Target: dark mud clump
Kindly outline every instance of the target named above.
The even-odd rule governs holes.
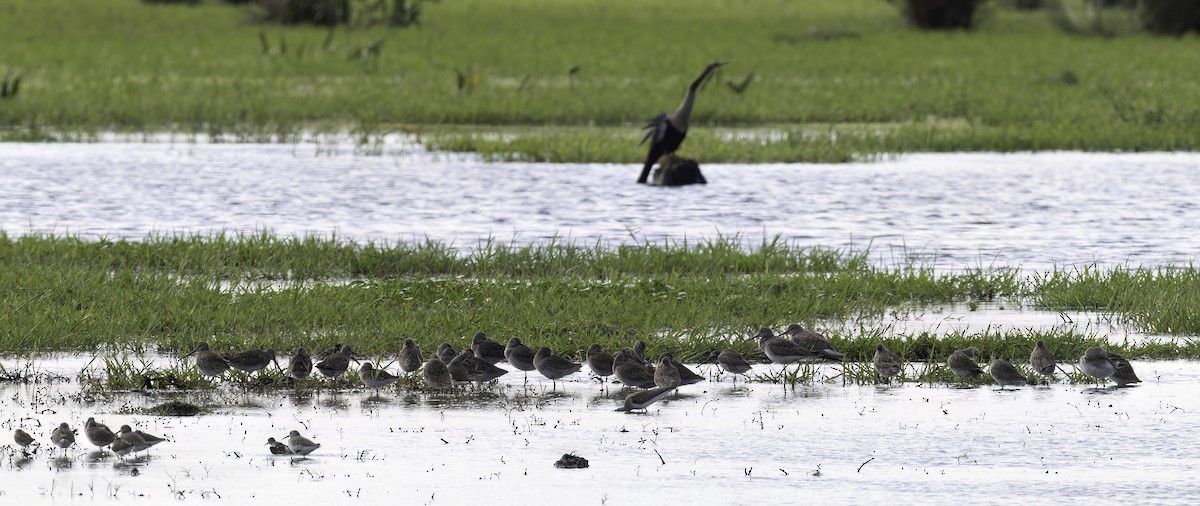
[[[556,468],[569,469],[580,469],[589,467],[589,463],[587,459],[573,454],[565,454],[554,464]]]
[[[146,413],[155,415],[166,416],[195,416],[201,413],[202,409],[198,406],[191,403],[180,401],[171,401],[162,403],[146,409]]]

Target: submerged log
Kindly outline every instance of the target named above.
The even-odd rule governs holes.
[[[651,184],[661,186],[677,186],[695,184],[706,184],[707,182],[700,170],[698,163],[694,160],[682,158],[668,157],[663,158],[653,173],[651,179]]]

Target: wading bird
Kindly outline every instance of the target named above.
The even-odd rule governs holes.
[[[708,65],[702,73],[690,85],[682,103],[675,111],[668,113],[662,113],[650,120],[643,129],[647,131],[639,146],[649,140],[651,144],[644,167],[636,182],[646,184],[651,168],[664,154],[673,156],[687,134],[690,115],[694,104],[697,91],[701,84],[719,67],[729,62],[715,62]]]

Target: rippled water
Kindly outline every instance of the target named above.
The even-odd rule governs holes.
[[[911,154],[889,162],[834,165],[780,164],[745,165],[705,164],[709,185],[680,188],[655,188],[633,184],[638,169],[632,165],[485,163],[468,156],[429,154],[412,145],[394,144],[380,156],[362,156],[343,146],[155,143],[39,144],[0,143],[0,228],[13,234],[36,230],[139,239],[149,233],[268,229],[283,234],[335,234],[356,240],[413,241],[430,237],[470,249],[486,238],[524,243],[560,238],[583,243],[679,240],[738,235],[750,246],[776,234],[802,245],[871,247],[883,260],[900,260],[912,254],[935,259],[940,267],[1003,265],[1037,269],[1094,262],[1149,265],[1192,262],[1200,248],[1200,178],[1195,177],[1197,154]]]
[[[411,504],[627,504],[654,501],[697,501],[707,504],[816,503],[1063,503],[1142,504],[1190,502],[1200,491],[1194,449],[1185,439],[1200,429],[1200,399],[1193,392],[1200,375],[1199,363],[1140,361],[1134,364],[1145,383],[1134,388],[1108,389],[1062,384],[999,392],[990,387],[963,389],[942,385],[865,386],[824,383],[792,389],[782,385],[735,382],[730,378],[681,388],[679,398],[656,403],[644,416],[614,412],[619,394],[604,395],[598,385],[578,374],[555,390],[543,379],[510,374],[490,393],[463,398],[388,388],[375,396],[365,392],[245,394],[232,387],[192,396],[214,406],[214,413],[188,419],[123,414],[127,409],[162,402],[164,395],[119,394],[114,402],[89,405],[76,402],[77,384],[0,385],[4,431],[23,426],[41,441],[62,420],[78,426],[90,415],[114,427],[126,423],[173,440],[151,449],[148,459],[97,457],[84,438],[63,458],[52,457],[45,447],[26,460],[10,449],[4,451],[0,489],[4,503],[85,501],[160,504],[169,499],[314,504],[359,501]],[[270,456],[264,442],[295,428],[323,445],[306,460]],[[58,357],[37,363],[39,371],[75,376],[88,357]],[[551,464],[568,451],[589,459],[588,470],[560,470]]]

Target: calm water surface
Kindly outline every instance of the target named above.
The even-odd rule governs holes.
[[[543,242],[555,237],[581,243],[690,240],[737,235],[750,246],[776,234],[802,245],[870,247],[884,261],[915,256],[936,260],[938,267],[1015,266],[1041,270],[1057,265],[1092,263],[1149,265],[1192,262],[1200,249],[1199,154],[910,154],[889,162],[835,165],[777,164],[704,166],[710,185],[681,188],[654,188],[633,184],[638,169],[632,165],[484,163],[467,156],[431,154],[398,142],[379,156],[361,156],[346,146],[149,143],[45,144],[0,143],[0,228],[13,234],[35,231],[136,238],[152,233],[271,230],[281,234],[335,234],[354,240],[412,241],[432,238],[470,249],[486,238],[523,243]]]
[[[679,398],[656,403],[646,415],[614,412],[618,398],[578,373],[553,390],[548,381],[509,374],[500,385],[468,399],[392,388],[379,392],[246,394],[231,386],[191,397],[216,409],[200,417],[174,418],[127,414],[128,409],[163,402],[163,395],[123,394],[104,404],[79,404],[77,384],[0,385],[4,430],[23,427],[44,443],[51,428],[63,420],[79,426],[90,415],[113,427],[127,423],[170,439],[139,459],[98,456],[85,440],[59,458],[44,448],[28,459],[4,449],[0,490],[5,504],[68,502],[162,504],[169,499],[237,504],[388,502],[404,504],[562,504],[644,504],[648,501],[697,501],[708,504],[976,503],[982,504],[1077,503],[1087,496],[1093,504],[1166,504],[1192,501],[1200,491],[1194,448],[1185,439],[1200,431],[1199,363],[1139,361],[1134,364],[1146,384],[1119,390],[1060,384],[1000,392],[988,387],[961,389],[944,385],[860,386],[829,382],[792,389],[782,385],[734,383],[730,377],[681,388]],[[270,456],[264,442],[295,428],[323,445],[306,460]],[[39,362],[39,370],[72,376],[86,365],[87,357],[60,357]],[[551,464],[567,451],[590,459],[588,470],[559,470]]]

